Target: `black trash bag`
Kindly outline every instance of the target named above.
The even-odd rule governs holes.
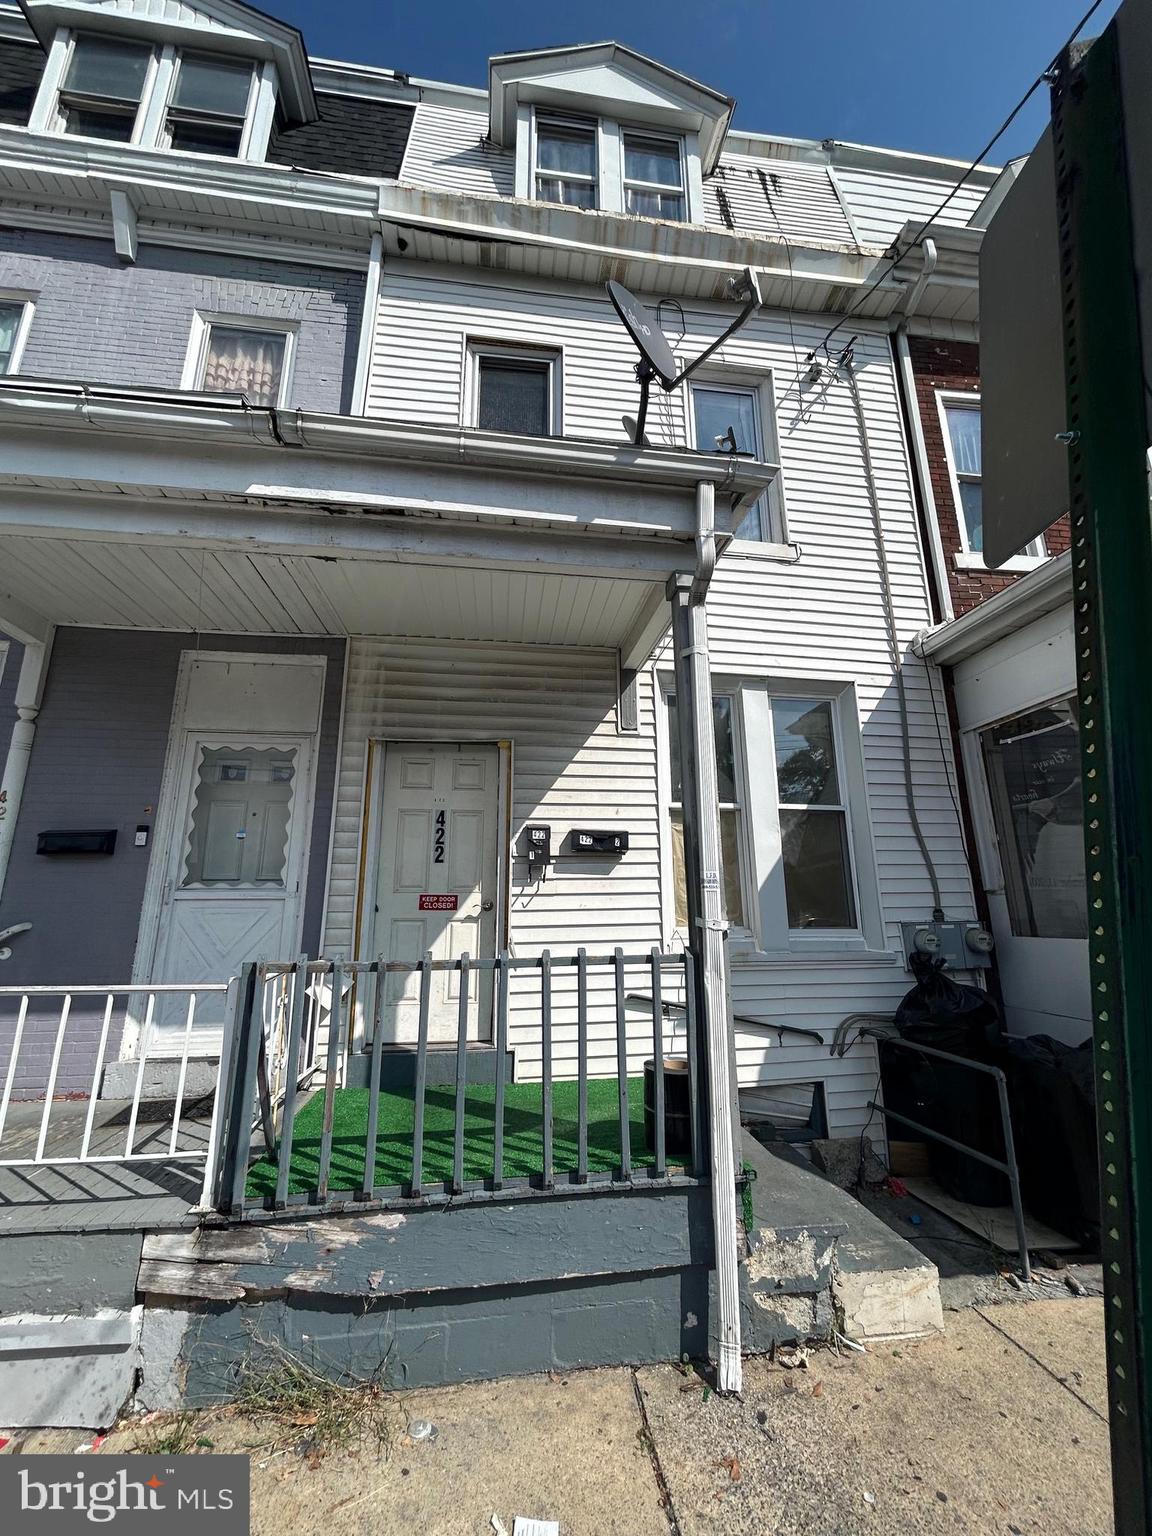
[[[1034,1216],[1091,1250],[1098,1251],[1100,1236],[1100,1197],[1093,1052],[1091,1037],[1076,1048],[1047,1035],[1036,1035],[1024,1039],[1010,1038],[1003,1042],[1023,1200]]]
[[[881,1054],[886,1105],[954,1139],[1003,1161],[1005,1151],[996,1081],[961,1065],[897,1049]],[[913,954],[910,964],[917,983],[903,998],[894,1016],[901,1038],[986,1064],[996,1063],[1001,1037],[1001,1020],[995,1001],[980,989],[959,983],[944,973],[944,960]],[[970,1204],[996,1206],[1010,1203],[1010,1190],[1007,1177],[970,1156],[929,1139],[929,1156],[933,1177],[950,1196]]]

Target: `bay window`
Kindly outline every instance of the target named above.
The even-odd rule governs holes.
[[[741,679],[715,682],[713,720],[722,851],[724,904],[734,953],[777,955],[875,951],[885,946],[866,809],[862,750],[851,688],[798,688],[795,684]],[[666,917],[682,935],[688,918],[676,700],[667,677],[663,680],[668,751]]]

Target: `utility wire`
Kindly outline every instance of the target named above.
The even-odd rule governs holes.
[[[808,355],[809,363],[818,350],[826,349],[828,342],[848,321],[880,286],[887,281],[917,245],[923,236],[983,162],[1041,85],[1047,82],[1061,55],[1074,41],[1104,1],[1094,0],[1051,62],[1036,78],[990,139],[936,208],[920,226],[903,251],[892,258],[891,265],[870,284]]]

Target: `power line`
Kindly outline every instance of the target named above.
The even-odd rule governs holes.
[[[922,237],[983,162],[1026,105],[1038,88],[1047,81],[1064,50],[1074,41],[1104,1],[1094,0],[1053,59],[1036,78],[984,147],[970,164],[939,205],[920,226],[904,250],[893,258],[890,266],[871,283],[808,355],[809,362],[820,349],[826,348],[828,342],[858,311],[860,307],[896,270],[917,245]]]

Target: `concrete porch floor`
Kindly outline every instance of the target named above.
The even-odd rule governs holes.
[[[313,1465],[296,1454],[252,1452],[252,1536],[271,1536],[289,1526],[300,1536],[493,1536],[493,1513],[511,1534],[515,1514],[558,1520],[563,1536],[694,1536],[715,1532],[816,1536],[965,1532],[967,1536],[1107,1536],[1112,1528],[1104,1375],[1103,1305],[1097,1298],[1060,1301],[1008,1301],[950,1315],[945,1336],[872,1347],[867,1355],[814,1351],[807,1370],[789,1371],[766,1360],[748,1361],[742,1400],[705,1396],[701,1380],[671,1367],[595,1370],[395,1394],[386,1443],[328,1454]],[[228,1415],[205,1414],[195,1422],[216,1451],[244,1450],[260,1439],[251,1424]],[[12,1453],[75,1449],[75,1430],[16,1436]],[[104,1452],[131,1451],[143,1431],[126,1424],[105,1441]],[[414,1443],[405,1429],[416,1418],[436,1424],[436,1440]]]
[[[0,1166],[0,1234],[34,1231],[121,1230],[167,1229],[196,1223],[188,1209],[199,1200],[203,1177],[203,1162],[175,1160],[160,1156],[155,1161],[31,1167]],[[75,1156],[81,1145],[90,1101],[54,1101],[45,1151],[47,1156]],[[0,1157],[26,1158],[34,1156],[44,1107],[43,1100],[10,1103]],[[124,1150],[131,1100],[97,1100],[90,1149],[93,1155],[113,1155]],[[157,1102],[143,1101],[133,1142],[136,1152],[165,1152],[171,1127]],[[178,1143],[180,1151],[206,1147],[209,1131],[209,1107],[200,1115],[181,1119]]]

